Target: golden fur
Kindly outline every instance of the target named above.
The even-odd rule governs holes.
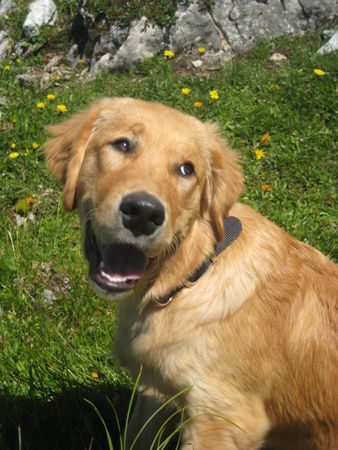
[[[258,449],[264,442],[271,447],[299,450],[333,450],[337,448],[336,405],[335,301],[337,286],[337,266],[317,250],[298,241],[247,206],[236,202],[242,188],[242,175],[234,154],[220,137],[216,127],[159,104],[131,99],[100,99],[89,110],[49,129],[53,136],[46,144],[47,163],[51,172],[65,184],[64,205],[69,210],[77,205],[84,227],[90,218],[96,238],[105,245],[127,243],[140,249],[152,262],[127,294],[120,294],[120,316],[115,342],[116,355],[135,377],[143,366],[138,399],[131,425],[133,436],[160,403],[188,386],[192,388],[176,400],[175,407],[184,407],[187,420],[181,449],[210,450]],[[165,222],[152,237],[143,236],[136,238],[124,230],[117,219],[121,198],[134,191],[144,191],[161,200],[165,210]],[[168,306],[160,308],[151,300],[167,295],[184,281],[213,251],[215,242],[223,239],[223,219],[228,215],[238,216],[244,229],[236,241],[222,253],[195,285],[180,290]],[[138,448],[147,450],[159,426],[155,419],[144,434]],[[187,178],[178,175],[178,168],[187,162],[194,164],[195,173]],[[120,139],[128,139],[134,150],[125,155],[114,147]]]

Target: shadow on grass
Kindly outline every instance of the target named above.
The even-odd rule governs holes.
[[[90,401],[97,407],[107,426],[112,442],[114,450],[120,450],[119,433],[113,409],[110,402],[114,405],[117,412],[120,424],[123,431],[131,396],[131,390],[126,387],[107,385],[97,388],[81,387],[65,390],[50,400],[22,397],[5,397],[0,394],[0,450],[109,450],[109,446],[106,433],[103,424],[92,406],[86,400]],[[166,448],[173,450],[177,444],[177,438],[174,438]],[[20,425],[22,443],[20,448],[18,429]],[[260,450],[273,450],[263,446]]]
[[[7,398],[0,395],[0,450],[12,450],[19,449],[18,427],[21,427],[22,450],[87,450],[109,449],[105,430],[93,407],[83,399],[88,399],[98,408],[106,423],[113,441],[114,449],[119,449],[119,436],[113,410],[107,399],[113,403],[117,411],[121,425],[123,428],[130,398],[131,391],[123,387],[115,388],[111,386],[102,386],[97,389],[83,387],[67,390],[58,395],[54,399],[49,401],[35,398],[11,397]]]

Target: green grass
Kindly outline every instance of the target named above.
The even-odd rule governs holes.
[[[268,60],[273,50],[271,44],[262,44],[248,54],[228,64],[221,70],[208,77],[194,75],[182,76],[175,71],[175,60],[169,62],[160,55],[137,66],[127,73],[104,74],[81,85],[75,74],[72,80],[53,82],[48,90],[21,86],[15,79],[16,75],[27,71],[28,66],[42,67],[43,55],[18,64],[14,57],[0,64],[0,97],[5,97],[8,104],[1,115],[0,190],[0,449],[18,449],[18,425],[21,429],[22,449],[71,449],[108,448],[105,431],[94,410],[83,398],[89,399],[98,407],[112,435],[117,432],[113,412],[106,396],[114,403],[122,417],[127,409],[130,383],[128,376],[113,359],[110,352],[117,316],[117,306],[112,302],[98,297],[87,282],[85,262],[81,251],[79,222],[75,213],[64,214],[61,203],[61,189],[46,171],[42,148],[46,138],[45,126],[68,117],[99,96],[130,96],[159,101],[195,115],[203,120],[217,121],[231,144],[240,153],[246,181],[246,191],[242,199],[295,236],[335,258],[334,232],[336,211],[334,186],[337,133],[335,117],[337,109],[337,68],[335,54],[317,56],[316,51],[322,43],[318,33],[298,38],[282,38],[274,41],[274,50],[285,54],[289,59],[278,66]],[[18,228],[14,215],[17,200],[32,197],[36,199],[31,208],[36,220]],[[46,288],[55,292],[55,302],[48,306],[43,298]],[[218,89],[219,100],[213,102],[208,95],[211,89]],[[258,161],[255,156],[257,145],[264,151],[266,157]],[[61,115],[55,107],[62,102],[69,111]],[[316,67],[326,71],[325,77],[317,77],[313,71]],[[272,139],[263,145],[260,138],[268,131]],[[48,92],[57,95],[54,103],[45,99]],[[192,88],[189,96],[182,96],[182,87]],[[45,109],[39,111],[35,104],[41,101],[46,103]],[[193,101],[202,101],[202,109],[193,108]],[[13,150],[20,154],[15,160],[8,157]],[[262,189],[263,183],[272,186],[268,192]],[[33,142],[40,144],[36,151],[32,147]],[[92,372],[98,372],[99,378],[93,378]],[[8,63],[11,70],[3,70]]]

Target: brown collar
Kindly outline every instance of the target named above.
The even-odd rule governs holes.
[[[242,225],[239,219],[233,216],[228,216],[224,221],[224,235],[225,237],[223,241],[219,243],[216,243],[214,255],[210,258],[208,258],[198,267],[196,271],[168,294],[160,298],[153,297],[152,301],[156,306],[160,307],[164,307],[168,305],[172,301],[174,297],[178,292],[184,288],[189,288],[197,282],[199,278],[203,275],[214,262],[217,258],[217,256],[221,253],[234,242],[241,233],[242,229]]]

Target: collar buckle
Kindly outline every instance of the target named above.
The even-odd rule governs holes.
[[[175,294],[174,294],[170,296],[165,300],[164,301],[160,301],[156,298],[153,297],[152,300],[154,304],[158,307],[163,308],[167,306],[173,299]]]

